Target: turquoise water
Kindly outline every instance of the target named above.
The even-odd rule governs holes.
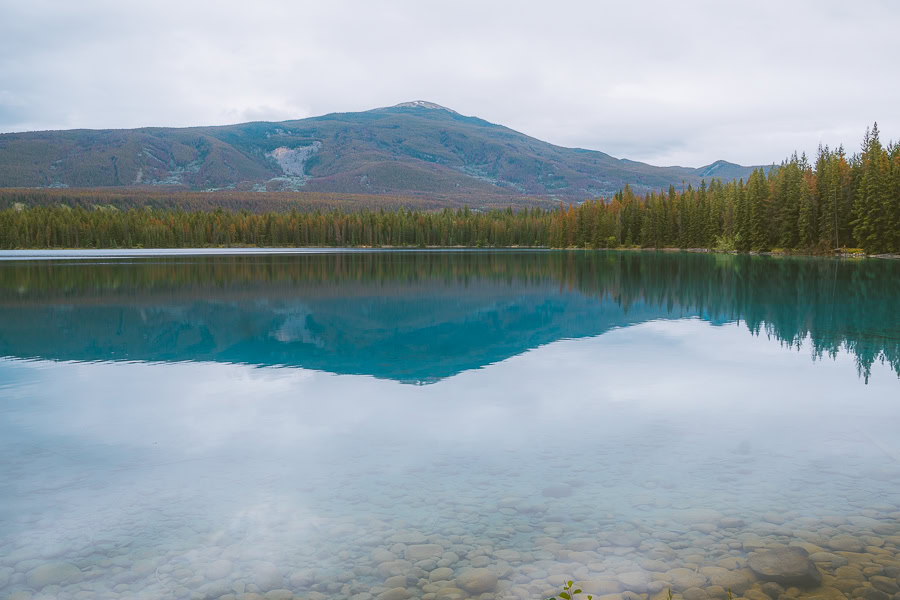
[[[0,267],[0,598],[214,598],[435,600],[546,597],[568,578],[608,600],[660,597],[669,590],[686,600],[734,597],[780,600],[802,597],[892,599],[900,567],[900,263],[682,254],[578,252],[321,252],[289,254],[81,256],[76,260],[14,256]],[[754,551],[802,546],[822,580],[791,584],[747,568]]]

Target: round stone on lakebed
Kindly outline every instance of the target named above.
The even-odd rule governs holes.
[[[414,562],[439,557],[443,554],[444,551],[442,546],[435,544],[417,544],[413,545],[409,545],[405,550],[406,559]]]
[[[572,496],[573,492],[572,488],[570,486],[563,484],[559,484],[546,487],[542,491],[542,495],[546,497],[557,498],[562,498]]]
[[[31,570],[27,573],[26,580],[29,586],[35,589],[40,590],[44,587],[51,585],[67,585],[81,582],[83,578],[82,573],[78,567],[72,564],[61,562],[54,562],[41,565]]]
[[[822,583],[822,575],[810,559],[808,551],[799,547],[788,547],[784,548],[760,551],[751,555],[748,561],[749,568],[761,579],[778,583],[784,586],[809,587],[816,587]]]
[[[858,553],[863,552],[865,547],[862,541],[854,537],[847,535],[838,535],[827,542],[828,546],[833,550],[838,551]]]
[[[475,568],[464,572],[457,577],[456,582],[458,587],[472,594],[480,594],[494,591],[498,583],[498,579],[495,573],[487,569],[481,568]]]

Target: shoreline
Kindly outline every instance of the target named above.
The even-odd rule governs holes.
[[[388,251],[414,252],[421,251],[453,252],[522,251],[649,252],[710,254],[757,256],[853,259],[900,259],[900,254],[889,253],[875,254],[853,251],[836,252],[832,254],[791,251],[730,251],[705,248],[640,248],[636,247],[600,248],[580,248],[576,247],[558,248],[543,246],[382,246],[301,246],[272,246],[268,247],[246,246],[213,246],[182,248],[163,247],[103,248],[30,248],[0,249],[0,260],[18,260],[60,258],[123,258],[147,256],[184,256],[215,255],[222,256],[235,255],[357,253]]]

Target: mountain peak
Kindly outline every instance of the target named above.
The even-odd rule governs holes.
[[[719,170],[728,168],[739,167],[740,165],[723,160],[717,160],[710,164],[700,167],[699,170],[700,172],[711,174]]]
[[[456,111],[432,102],[421,100],[414,100],[416,101],[403,102],[395,105],[391,108],[422,108],[434,110],[443,110],[452,113],[457,114]]]
[[[742,178],[748,175],[751,168],[743,166],[723,160],[718,160],[710,164],[695,169],[696,175],[702,178],[718,178],[728,182],[732,179]]]

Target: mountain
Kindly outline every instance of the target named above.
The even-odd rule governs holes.
[[[305,119],[279,122],[256,122],[225,126],[176,128],[144,128],[124,130],[74,130],[0,134],[0,187],[68,187],[147,186],[201,190],[228,189],[263,191],[293,190],[366,194],[496,195],[556,197],[575,200],[612,194],[628,183],[638,191],[699,184],[702,179],[746,177],[752,169],[721,160],[700,168],[660,167],[613,157],[602,152],[556,146],[475,117],[468,117],[431,102],[417,101],[361,112],[332,114]]]

